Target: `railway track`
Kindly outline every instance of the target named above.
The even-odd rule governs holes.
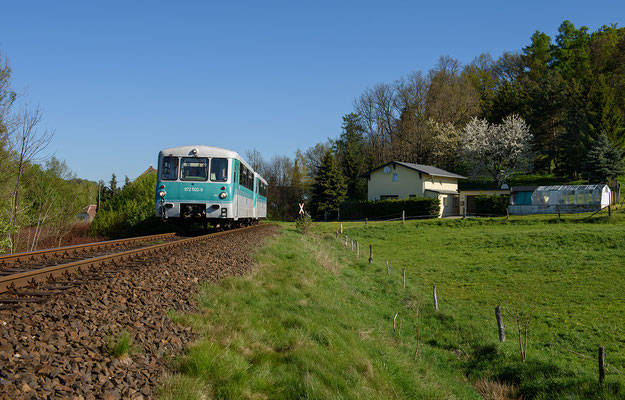
[[[105,273],[96,268],[122,261],[128,262],[153,253],[202,241],[213,237],[232,234],[243,230],[252,229],[257,226],[252,226],[187,238],[179,238],[173,233],[118,240],[8,255],[0,256],[0,309],[15,308],[16,304],[39,302],[44,302],[49,297],[59,293],[65,289],[79,285],[85,280],[93,279],[105,279],[110,272]],[[84,280],[59,280],[59,278],[66,277],[75,272],[79,272]]]

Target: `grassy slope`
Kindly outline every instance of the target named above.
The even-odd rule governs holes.
[[[200,314],[177,317],[183,322],[191,325],[203,337],[186,355],[176,362],[179,373],[168,380],[161,397],[180,399],[204,398],[202,392],[213,398],[280,398],[343,399],[479,398],[473,387],[464,380],[457,357],[454,353],[436,348],[424,348],[418,360],[414,360],[415,342],[415,321],[404,316],[408,307],[414,308],[419,300],[409,291],[403,291],[395,277],[387,277],[381,266],[371,267],[363,260],[357,262],[333,239],[304,237],[287,228],[284,234],[260,251],[257,272],[249,276],[229,278],[218,283],[203,286],[199,295]],[[395,335],[392,326],[393,314],[400,311],[396,325],[402,324],[402,331]]]

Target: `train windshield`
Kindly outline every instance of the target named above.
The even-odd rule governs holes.
[[[224,158],[211,158],[210,177],[211,181],[219,182],[223,182],[227,181],[228,175],[228,160]]]
[[[162,161],[161,170],[161,180],[177,180],[178,164],[178,158],[176,157],[166,156],[168,157],[163,157]]]
[[[208,158],[182,158],[181,175],[181,180],[190,181],[206,181],[208,177]]]

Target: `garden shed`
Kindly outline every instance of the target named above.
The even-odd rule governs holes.
[[[592,184],[590,185],[566,185],[540,186],[531,192],[531,197],[526,192],[523,197],[520,190],[519,195],[513,194],[510,199],[509,210],[511,215],[541,214],[550,213],[576,213],[597,211],[611,204],[611,191],[608,185],[604,184]]]

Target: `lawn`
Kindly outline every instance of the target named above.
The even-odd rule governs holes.
[[[597,375],[597,352],[600,345],[606,347],[608,367],[606,390],[596,396],[611,398],[610,392],[619,392],[613,398],[622,398],[625,366],[625,334],[623,292],[625,288],[625,218],[620,210],[610,218],[604,215],[586,219],[582,216],[573,215],[560,219],[555,216],[537,216],[495,219],[437,220],[410,222],[369,223],[365,229],[363,222],[344,224],[345,233],[368,249],[369,244],[373,245],[375,262],[381,264],[388,260],[396,271],[406,267],[407,281],[433,304],[430,293],[433,286],[437,286],[440,308],[454,318],[455,323],[461,326],[472,325],[482,339],[496,343],[497,331],[494,315],[494,306],[502,305],[508,340],[490,355],[490,365],[467,365],[467,376],[486,375],[496,380],[511,382],[520,387],[526,397],[554,397],[586,398],[595,396]],[[514,315],[515,310],[527,314],[532,313],[528,338],[528,366],[514,361],[520,357],[518,337]],[[319,231],[334,234],[338,224],[318,225]],[[460,339],[460,345],[476,351],[481,351],[477,344]]]
[[[348,249],[343,246],[344,238],[336,239],[337,223],[316,223],[312,235],[300,235],[288,223],[282,233],[259,250],[254,274],[202,286],[198,298],[199,312],[174,318],[191,326],[200,335],[197,344],[173,363],[175,373],[163,386],[161,398],[335,398],[441,398],[519,398],[625,398],[625,357],[622,291],[625,286],[623,259],[625,252],[625,218],[619,211],[611,218],[596,216],[582,221],[580,216],[548,216],[501,219],[434,220],[401,222],[343,223],[344,231],[350,237]],[[530,318],[526,362],[521,362],[514,310]],[[597,383],[597,346],[606,346],[608,369],[603,387]],[[494,306],[501,305],[508,341],[499,343],[494,313]],[[433,309],[432,286],[437,285],[439,312]],[[360,243],[361,258],[351,250],[351,237]],[[367,262],[369,244],[373,245],[373,265]],[[402,268],[406,268],[406,289],[402,287]],[[386,260],[391,264],[387,276]]]

